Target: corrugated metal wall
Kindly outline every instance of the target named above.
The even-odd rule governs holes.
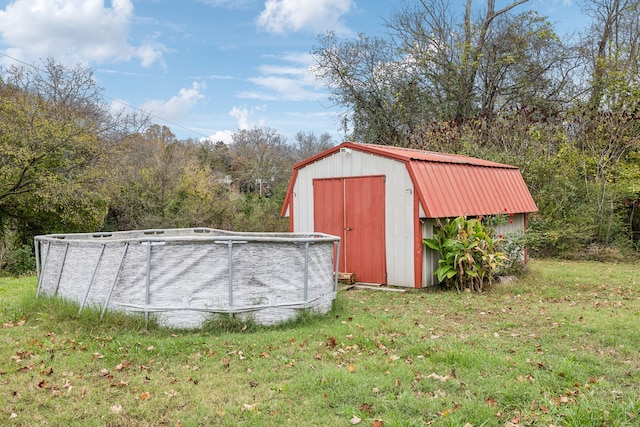
[[[425,287],[434,285],[438,282],[436,277],[434,274],[438,266],[438,261],[439,257],[437,252],[426,247],[424,247],[422,260],[423,264],[422,272],[422,286]],[[433,230],[436,223],[436,219],[427,219],[421,218],[422,235],[422,239],[433,238]]]
[[[300,168],[293,189],[293,211],[294,232],[312,232],[314,227],[313,220],[313,179],[324,178],[338,178],[358,176],[386,175],[385,207],[387,274],[388,285],[414,287],[414,223],[413,218],[414,196],[414,188],[404,162],[397,161],[377,155],[352,150],[348,152],[337,152],[318,161]]]

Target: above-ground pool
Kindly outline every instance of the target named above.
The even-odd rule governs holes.
[[[103,314],[108,310],[153,314],[161,325],[182,328],[199,327],[212,316],[222,314],[236,315],[243,319],[266,325],[277,324],[294,318],[305,308],[317,313],[328,313],[337,292],[338,267],[333,261],[339,257],[339,237],[318,233],[241,233],[205,228],[194,228],[101,233],[58,234],[37,236],[35,242],[38,283],[37,295],[56,295],[78,303],[81,311],[86,306],[98,307]]]

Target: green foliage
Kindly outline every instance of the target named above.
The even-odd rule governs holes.
[[[463,217],[458,217],[452,220],[448,218],[444,224],[439,220],[437,222],[438,230],[434,231],[434,238],[424,240],[424,244],[431,249],[439,253],[438,267],[435,273],[439,281],[448,286],[453,286],[458,290],[466,289],[481,292],[485,283],[491,283],[494,275],[499,268],[503,266],[507,257],[504,253],[498,250],[498,241],[494,240],[486,226],[479,219],[467,219]]]
[[[0,229],[0,275],[20,276],[33,273],[35,270],[35,258],[32,244],[22,243],[17,233],[8,230],[3,233]]]
[[[194,227],[200,226],[243,231],[286,231],[288,222],[278,216],[284,196],[285,183],[282,172],[260,188],[249,184],[256,182],[253,178],[256,164],[267,165],[262,173],[285,170],[286,159],[279,155],[282,146],[280,137],[269,134],[275,142],[271,148],[258,142],[254,146],[250,136],[263,134],[258,130],[250,134],[243,133],[241,148],[217,144],[200,144],[178,141],[168,136],[168,130],[153,129],[153,131],[131,136],[123,147],[117,166],[119,178],[113,185],[107,228],[116,230],[159,228]]]
[[[565,219],[565,221],[555,221],[551,219],[546,219],[538,215],[532,215],[529,220],[529,225],[526,236],[526,244],[532,256],[537,257],[542,257],[577,258],[579,253],[583,253],[585,247],[589,244],[592,233],[585,229],[585,224],[577,220],[574,222]]]
[[[50,60],[44,63],[44,70],[12,67],[5,69],[5,77],[0,84],[0,227],[7,227],[18,232],[24,242],[44,231],[91,231],[101,226],[107,205],[101,172],[95,167],[95,161],[107,151],[103,140],[102,127],[112,123],[108,113],[100,102],[99,93],[90,71],[82,68],[67,69]]]

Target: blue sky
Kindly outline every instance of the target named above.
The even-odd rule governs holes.
[[[128,105],[151,113],[155,123],[169,126],[179,139],[209,137],[229,142],[231,133],[239,129],[266,126],[275,129],[291,141],[296,132],[330,133],[338,143],[343,139],[337,119],[338,107],[332,105],[325,87],[308,72],[313,63],[310,53],[317,42],[317,36],[331,29],[348,38],[359,32],[376,34],[384,31],[382,17],[388,17],[399,7],[400,1],[382,0],[37,0],[0,0],[0,53],[31,64],[50,56],[67,65],[81,64],[91,67],[108,100],[117,109]],[[580,8],[570,0],[530,0],[527,6],[549,17],[560,33],[575,28],[580,16]],[[497,0],[497,9],[511,1]],[[0,63],[6,65],[11,59],[1,56]],[[452,0],[452,4],[464,5],[464,0]]]

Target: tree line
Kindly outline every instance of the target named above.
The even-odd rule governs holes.
[[[529,219],[528,244],[535,254],[549,256],[614,255],[637,252],[640,242],[640,152],[640,0],[583,0],[578,4],[590,24],[584,29],[562,39],[548,18],[525,7],[528,0],[514,0],[500,9],[494,0],[466,1],[463,7],[446,0],[402,1],[397,13],[384,19],[385,36],[358,35],[344,40],[331,32],[320,37],[313,53],[317,59],[316,74],[326,82],[334,102],[343,107],[342,126],[353,140],[462,154],[518,165],[540,210]]]
[[[96,83],[91,69],[80,66],[66,67],[49,58],[39,66],[9,66],[3,69],[0,85],[0,272],[15,274],[34,269],[33,237],[39,234],[186,227],[209,227],[245,231],[286,231],[289,225],[279,214],[293,164],[336,144],[328,133],[320,135],[299,131],[291,144],[274,129],[263,127],[235,131],[230,144],[209,140],[178,140],[168,127],[152,123],[144,113],[113,112]]]
[[[527,243],[535,255],[575,257],[586,254],[637,254],[640,236],[640,0],[582,0],[581,9],[590,20],[588,28],[562,39],[547,17],[525,8],[527,0],[515,0],[501,8],[492,0],[480,4],[467,0],[463,8],[443,0],[406,0],[380,24],[387,30],[384,36],[359,35],[344,39],[331,32],[320,36],[312,52],[317,62],[313,73],[327,85],[333,101],[344,110],[341,125],[349,140],[463,154],[519,166],[540,211],[530,217]],[[144,112],[113,112],[96,83],[91,68],[63,66],[50,57],[37,66],[6,66],[0,73],[0,271],[16,273],[33,267],[32,242],[35,235],[48,233],[201,226],[238,230],[285,230],[288,224],[278,215],[293,164],[336,144],[329,135],[299,132],[290,143],[277,130],[264,127],[236,131],[231,144],[208,140],[178,140],[168,127],[154,124]]]

